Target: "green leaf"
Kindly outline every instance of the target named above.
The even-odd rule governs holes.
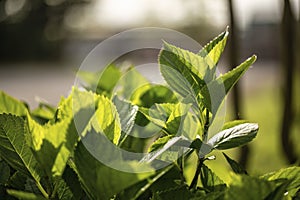
[[[113,99],[113,102],[116,107],[117,111],[119,115],[121,125],[122,133],[120,139],[121,140],[128,135],[131,131],[134,125],[136,116],[138,111],[138,107],[134,105],[133,105],[129,102],[124,100],[120,100],[116,95]]]
[[[233,121],[227,122],[223,125],[222,130],[228,129],[241,124],[248,123],[250,122],[246,120],[235,120]]]
[[[205,79],[207,84],[209,82],[216,78],[216,67],[223,52],[226,45],[229,33],[228,32],[228,28],[223,32],[206,45],[199,51],[198,55],[199,55],[204,58],[206,63],[209,67],[205,75],[204,81]]]
[[[30,192],[36,194],[42,195],[42,194],[39,190],[39,189],[36,184],[34,180],[30,178],[27,177],[26,180],[24,187],[26,192]],[[42,183],[44,182],[42,181],[41,181]]]
[[[101,75],[101,71],[95,72],[83,71],[79,71],[78,70],[77,75],[84,83],[84,87],[89,90],[89,89],[96,88],[97,88],[98,82],[99,82],[99,78]]]
[[[190,83],[191,81],[195,79],[190,80],[190,82],[179,72],[176,70],[166,65],[161,64],[160,66],[160,70],[162,75],[170,87],[179,94],[183,97],[185,97],[189,96],[190,97],[189,100],[191,101],[186,103],[192,103],[197,109],[198,107],[197,99],[196,97],[197,91],[199,91],[198,85],[196,82]],[[195,89],[193,89],[193,86],[197,88],[195,93]]]
[[[149,83],[149,81],[140,73],[133,67],[130,67],[123,75],[120,79],[118,83],[116,84],[114,93],[117,93],[117,95],[123,98],[128,100],[132,98],[132,96],[138,88],[143,87],[141,86],[148,85]]]
[[[287,188],[291,181],[289,180],[281,184],[265,198],[265,200],[280,200],[284,199],[287,189]]]
[[[150,108],[153,104],[158,103],[177,103],[178,101],[177,97],[175,96],[174,92],[165,86],[161,85],[156,85],[146,84],[136,89],[130,99],[133,105],[134,104],[143,107]]]
[[[36,195],[36,194],[23,191],[21,191],[9,189],[8,191],[7,189],[7,193],[10,195],[15,197],[19,199],[26,200],[46,200],[47,198],[42,197],[44,196]]]
[[[28,118],[30,130],[32,136],[31,141],[31,146],[35,152],[34,154],[37,159],[40,163],[45,171],[46,171],[49,177],[61,176],[63,172],[66,165],[68,159],[70,155],[73,150],[78,137],[76,132],[68,132],[68,129],[71,122],[70,120],[57,122],[57,123],[53,125],[47,124],[44,126],[39,125],[38,123],[29,118]]]
[[[116,170],[109,167],[101,163],[92,156],[87,150],[84,145],[80,142],[77,147],[75,154],[75,163],[81,183],[85,186],[86,191],[92,199],[110,199],[116,194],[136,183],[145,179],[153,174],[152,172],[146,173],[129,173]],[[126,168],[131,168],[133,171],[139,164],[134,161],[129,161],[121,165]],[[106,151],[102,153],[107,153]],[[148,169],[151,171],[151,168]]]
[[[177,199],[186,200],[190,199],[193,195],[193,194],[188,188],[186,185],[179,185],[176,187],[170,188],[167,190],[161,192],[157,192],[154,196],[156,198],[152,198],[158,200],[173,199]]]
[[[28,110],[24,103],[6,94],[2,91],[0,91],[0,114],[5,113],[9,114],[8,113],[19,116],[24,116],[27,114]]]
[[[171,165],[170,165],[164,169],[162,169],[161,173],[163,173],[155,182],[151,184],[151,187],[149,187],[149,191],[150,190],[152,194],[161,192],[166,191],[172,188],[177,187],[180,185],[185,185],[185,178],[182,173],[181,169],[179,169],[179,167],[174,164],[173,164]]]
[[[62,177],[64,180],[64,181],[72,193],[74,199],[78,199],[78,200],[83,198],[84,194],[84,192],[78,179],[78,177],[76,173],[71,167],[67,166],[64,172]]]
[[[89,131],[92,127],[93,128],[99,133],[101,133],[105,134],[108,139],[112,142],[117,145],[119,142],[121,135],[121,125],[117,110],[114,104],[107,98],[103,96],[97,96],[97,108],[94,114],[90,119],[89,123],[87,124],[86,129],[85,131]],[[81,136],[85,136],[86,132],[82,132]]]
[[[104,70],[99,72],[94,72],[80,71],[76,74],[86,83],[85,89],[86,88],[89,90],[95,91],[98,94],[102,94],[110,97],[112,94],[113,90],[120,78],[122,74],[120,70],[117,66],[113,65],[108,65]]]
[[[145,115],[151,122],[165,130],[167,134],[173,135],[182,134],[184,133],[183,126],[184,128],[184,121],[188,112],[190,108],[190,104],[184,104],[180,103],[174,104],[164,103],[166,104],[156,104],[150,108],[139,108],[139,111]],[[188,122],[192,123],[192,119]],[[197,134],[197,130],[192,130],[196,132]]]
[[[198,138],[197,138],[191,143],[190,148],[195,149],[199,151],[201,148],[203,144],[201,140]]]
[[[223,154],[226,159],[226,160],[229,164],[231,168],[235,173],[240,174],[247,174],[246,170],[238,163],[234,160],[232,159],[224,153]]]
[[[61,177],[57,177],[53,182],[54,187],[55,195],[59,200],[65,200],[74,199],[72,200],[78,199],[81,197],[79,196],[75,196],[73,192],[66,183]]]
[[[160,144],[163,145],[162,148],[159,149],[155,151],[149,153],[144,156],[141,161],[143,163],[149,163],[154,161],[157,159],[161,160],[165,162],[169,162],[171,163],[178,159],[179,155],[180,156],[179,152],[185,153],[182,151],[184,151],[183,147],[189,146],[190,144],[189,140],[182,136],[175,136],[169,139],[167,138],[164,139],[167,141],[165,144]],[[182,146],[181,143],[186,143],[189,145]]]
[[[109,65],[109,66],[105,68],[101,75],[101,77],[98,82],[96,92],[97,90],[97,94],[106,94],[110,97],[111,96],[114,89],[114,88],[119,80],[121,78],[122,74],[119,68],[114,65]]]
[[[229,33],[227,27],[226,31],[223,32],[207,44],[199,51],[198,55],[199,55],[207,59],[207,61],[205,62],[209,63],[210,68],[212,68],[216,66],[226,45]]]
[[[258,130],[258,125],[254,123],[244,123],[222,131],[218,133],[208,140],[207,144],[211,146],[216,149],[222,150],[224,149],[228,149],[240,146],[245,144],[251,141],[256,137]]]
[[[226,187],[225,183],[210,169],[204,164],[203,164],[201,168],[200,176],[203,188],[207,191],[212,192],[217,191],[221,191],[225,189]]]
[[[10,176],[10,168],[8,164],[3,160],[1,160],[0,163],[0,185],[2,185],[6,184],[6,183],[8,180]]]
[[[28,129],[26,124],[22,117],[15,116],[10,114],[2,114],[0,117],[0,152],[1,156],[9,165],[17,170],[26,174],[33,178],[41,191],[46,197],[47,195],[44,190],[40,184],[41,177],[45,176],[38,163],[26,142],[26,138],[28,134]]]
[[[206,194],[202,194],[199,190],[198,193],[194,194],[194,196],[188,200],[222,200],[225,193],[224,191],[220,191],[212,192]]]
[[[126,200],[131,199],[129,200],[144,199],[149,198],[150,194],[149,195],[150,191],[164,190],[164,188],[168,188],[174,186],[175,184],[174,180],[178,178],[179,179],[181,178],[178,176],[180,173],[174,165],[170,165],[163,169],[156,172],[156,174],[144,180],[137,183],[126,189],[118,195],[116,199],[121,200]],[[174,176],[169,176],[172,174]]]
[[[20,190],[25,190],[25,185],[27,181],[28,177],[27,175],[19,171],[16,171],[10,178],[8,182],[8,187],[13,188]]]
[[[72,91],[67,99],[62,99],[58,107],[57,118],[55,122],[50,122],[44,125],[40,125],[28,116],[28,122],[31,134],[30,143],[32,148],[35,152],[35,155],[49,176],[50,177],[54,177],[62,175],[69,157],[73,152],[78,139],[78,133],[81,133],[84,129],[95,111],[95,109],[99,96],[90,92],[80,91],[74,87]]]
[[[149,147],[148,152],[152,152],[157,150],[162,147],[173,137],[175,136],[169,135],[166,136],[158,138],[158,139]]]
[[[163,104],[155,104],[150,108],[146,108],[140,107],[139,110],[146,118],[156,125],[163,128],[166,127],[166,122],[174,109],[175,109],[176,105],[176,104],[165,103]]]
[[[128,170],[135,170],[135,167],[139,165],[137,161],[124,161],[122,157],[122,152],[114,145],[118,145],[121,133],[121,125],[117,110],[113,103],[108,99],[103,96],[96,96],[97,103],[96,104],[97,108],[83,129],[81,136],[81,143],[79,143],[74,154],[76,170],[86,192],[91,199],[108,199],[117,193],[130,186],[151,175],[151,173],[147,174],[132,174],[119,171],[108,166],[113,165],[121,166]],[[152,169],[145,166],[143,169],[151,171]],[[104,162],[107,166],[97,160]],[[88,152],[91,151],[92,155]]]
[[[118,121],[117,112],[115,107],[110,100],[103,96],[100,96],[90,92],[84,91],[79,91],[78,89],[74,88],[72,92],[68,98],[61,101],[57,116],[57,121],[54,123],[49,123],[43,126],[40,125],[28,117],[30,130],[32,136],[31,140],[31,144],[39,161],[50,177],[61,176],[65,168],[67,162],[70,156],[73,152],[78,139],[78,133],[83,137],[85,133],[91,126],[98,127],[102,132],[106,133],[108,138],[116,144],[118,143],[121,133],[120,121]]]
[[[190,128],[193,128],[191,127],[185,127],[189,129],[187,130],[184,130],[184,126],[186,117],[188,114],[191,106],[190,104],[186,104],[178,103],[174,108],[171,113],[166,123],[166,129],[169,134],[176,135],[188,135],[189,137],[189,132]],[[197,133],[195,129],[191,131],[195,131],[195,133]],[[192,134],[195,136],[196,136],[196,134]],[[188,132],[188,133],[184,134],[186,132]]]
[[[50,120],[53,119],[56,113],[56,109],[53,107],[45,103],[40,103],[38,107],[32,111],[31,112],[31,116],[41,124],[45,124],[46,123]]]
[[[164,42],[164,46],[159,55],[159,61],[160,67],[165,66],[165,68],[170,68],[175,70],[179,72],[181,75],[183,77],[188,81],[193,88],[195,93],[197,94],[200,88],[205,84],[204,79],[206,73],[208,68],[208,66],[204,59],[200,56],[189,51],[185,50]],[[167,79],[166,80],[168,83]]]
[[[256,178],[257,177],[252,177],[245,175],[239,175],[231,174],[231,179],[229,184],[229,188],[226,192],[225,199],[228,200],[239,200],[241,199],[246,200],[261,199],[265,199],[270,193],[276,189],[276,187],[275,183],[270,182]]]
[[[205,86],[203,87],[202,88],[200,92],[201,96],[201,100],[207,109],[209,109],[213,114],[216,113],[220,105],[223,101],[226,95],[230,90],[237,82],[247,70],[255,61],[256,60],[256,56],[255,55],[250,58],[249,58],[237,67],[223,75],[219,76],[217,79],[210,82]]]
[[[223,85],[224,84],[226,95],[230,90],[237,82],[248,69],[256,60],[257,57],[254,54],[253,56],[249,58],[241,64],[235,68],[233,70],[226,73],[225,74],[218,77],[217,80],[222,80]]]
[[[300,188],[300,175],[299,177],[300,171],[300,167],[288,167],[290,168],[286,168],[278,170],[279,171],[269,173],[262,176],[260,177],[263,179],[270,181],[283,179],[285,180],[289,180],[291,181],[288,186],[287,188],[287,192],[288,190],[290,196],[294,196],[296,193]]]

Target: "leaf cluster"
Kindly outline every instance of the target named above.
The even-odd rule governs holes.
[[[86,90],[73,89],[69,96],[62,99],[56,108],[42,102],[36,110],[31,110],[22,102],[0,91],[0,199],[139,199],[266,199],[299,198],[300,180],[300,167],[291,167],[258,177],[252,177],[235,161],[225,154],[223,155],[232,169],[231,182],[225,183],[205,164],[213,158],[207,155],[216,150],[224,150],[241,146],[253,140],[258,133],[258,124],[242,121],[235,121],[220,125],[219,118],[226,95],[255,60],[254,55],[228,73],[217,76],[216,67],[226,44],[228,33],[227,29],[196,53],[185,50],[164,42],[159,58],[160,71],[167,85],[153,85],[132,67],[124,71],[112,64],[103,71],[98,73],[80,72],[80,76],[86,83]],[[191,183],[187,183],[184,172],[187,165],[186,161],[194,152],[197,156],[195,176]],[[135,153],[140,153],[141,157],[129,159],[120,151],[115,148]],[[121,164],[123,171],[112,168]],[[144,171],[140,173],[141,165]]]

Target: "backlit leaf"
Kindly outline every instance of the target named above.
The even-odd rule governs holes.
[[[2,91],[0,91],[0,114],[5,113],[9,114],[8,113],[19,116],[24,116],[27,114],[28,110],[24,103],[8,95]]]
[[[258,130],[258,125],[253,123],[244,123],[222,131],[218,133],[208,140],[207,144],[211,146],[216,149],[228,149],[240,146],[245,144],[251,141],[256,137]]]
[[[227,27],[226,31],[223,32],[207,44],[199,51],[198,55],[199,55],[205,58],[207,63],[209,64],[210,68],[214,68],[217,64],[226,45],[229,33]]]

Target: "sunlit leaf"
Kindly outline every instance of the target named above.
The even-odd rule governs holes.
[[[182,74],[182,75],[190,84],[194,89],[194,90],[197,94],[197,89],[201,88],[201,85],[204,84],[204,77],[207,70],[208,66],[204,59],[200,56],[189,51],[182,49],[181,49],[166,42],[164,42],[164,44],[163,48],[160,53],[159,58],[160,67],[161,66],[166,66],[175,70]]]
[[[198,55],[199,55],[207,59],[207,63],[208,63],[212,62],[210,66],[210,68],[213,68],[218,62],[223,52],[226,45],[229,33],[227,27],[227,29],[211,41],[207,44],[199,51]]]
[[[148,151],[148,152],[152,152],[157,150],[165,145],[173,136],[171,135],[167,135],[167,136],[159,138],[151,145]]]
[[[2,91],[0,91],[0,114],[5,113],[9,114],[8,113],[19,116],[24,116],[27,114],[28,110],[24,103],[8,95]]]
[[[232,70],[218,77],[217,79],[210,82],[204,87],[201,89],[200,93],[202,97],[201,99],[205,106],[207,108],[214,113],[216,112],[219,106],[222,102],[224,99],[226,95],[242,76],[255,61],[256,60],[256,56],[254,55]]]
[[[245,144],[251,141],[256,137],[258,130],[258,125],[253,123],[244,123],[222,131],[218,133],[208,140],[207,144],[211,146],[216,149],[228,149],[240,146]]]
[[[222,80],[222,82],[224,85],[226,93],[227,94],[230,90],[237,82],[248,69],[256,60],[257,57],[254,54],[253,56],[249,58],[231,71],[228,72],[220,76],[217,80]]]
[[[235,121],[231,121],[224,123],[224,124],[222,128],[222,130],[228,129],[241,124],[248,123],[250,122],[246,120],[233,120]]]

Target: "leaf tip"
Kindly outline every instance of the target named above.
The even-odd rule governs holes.
[[[225,29],[225,36],[228,36],[229,34],[229,25],[227,25]]]

